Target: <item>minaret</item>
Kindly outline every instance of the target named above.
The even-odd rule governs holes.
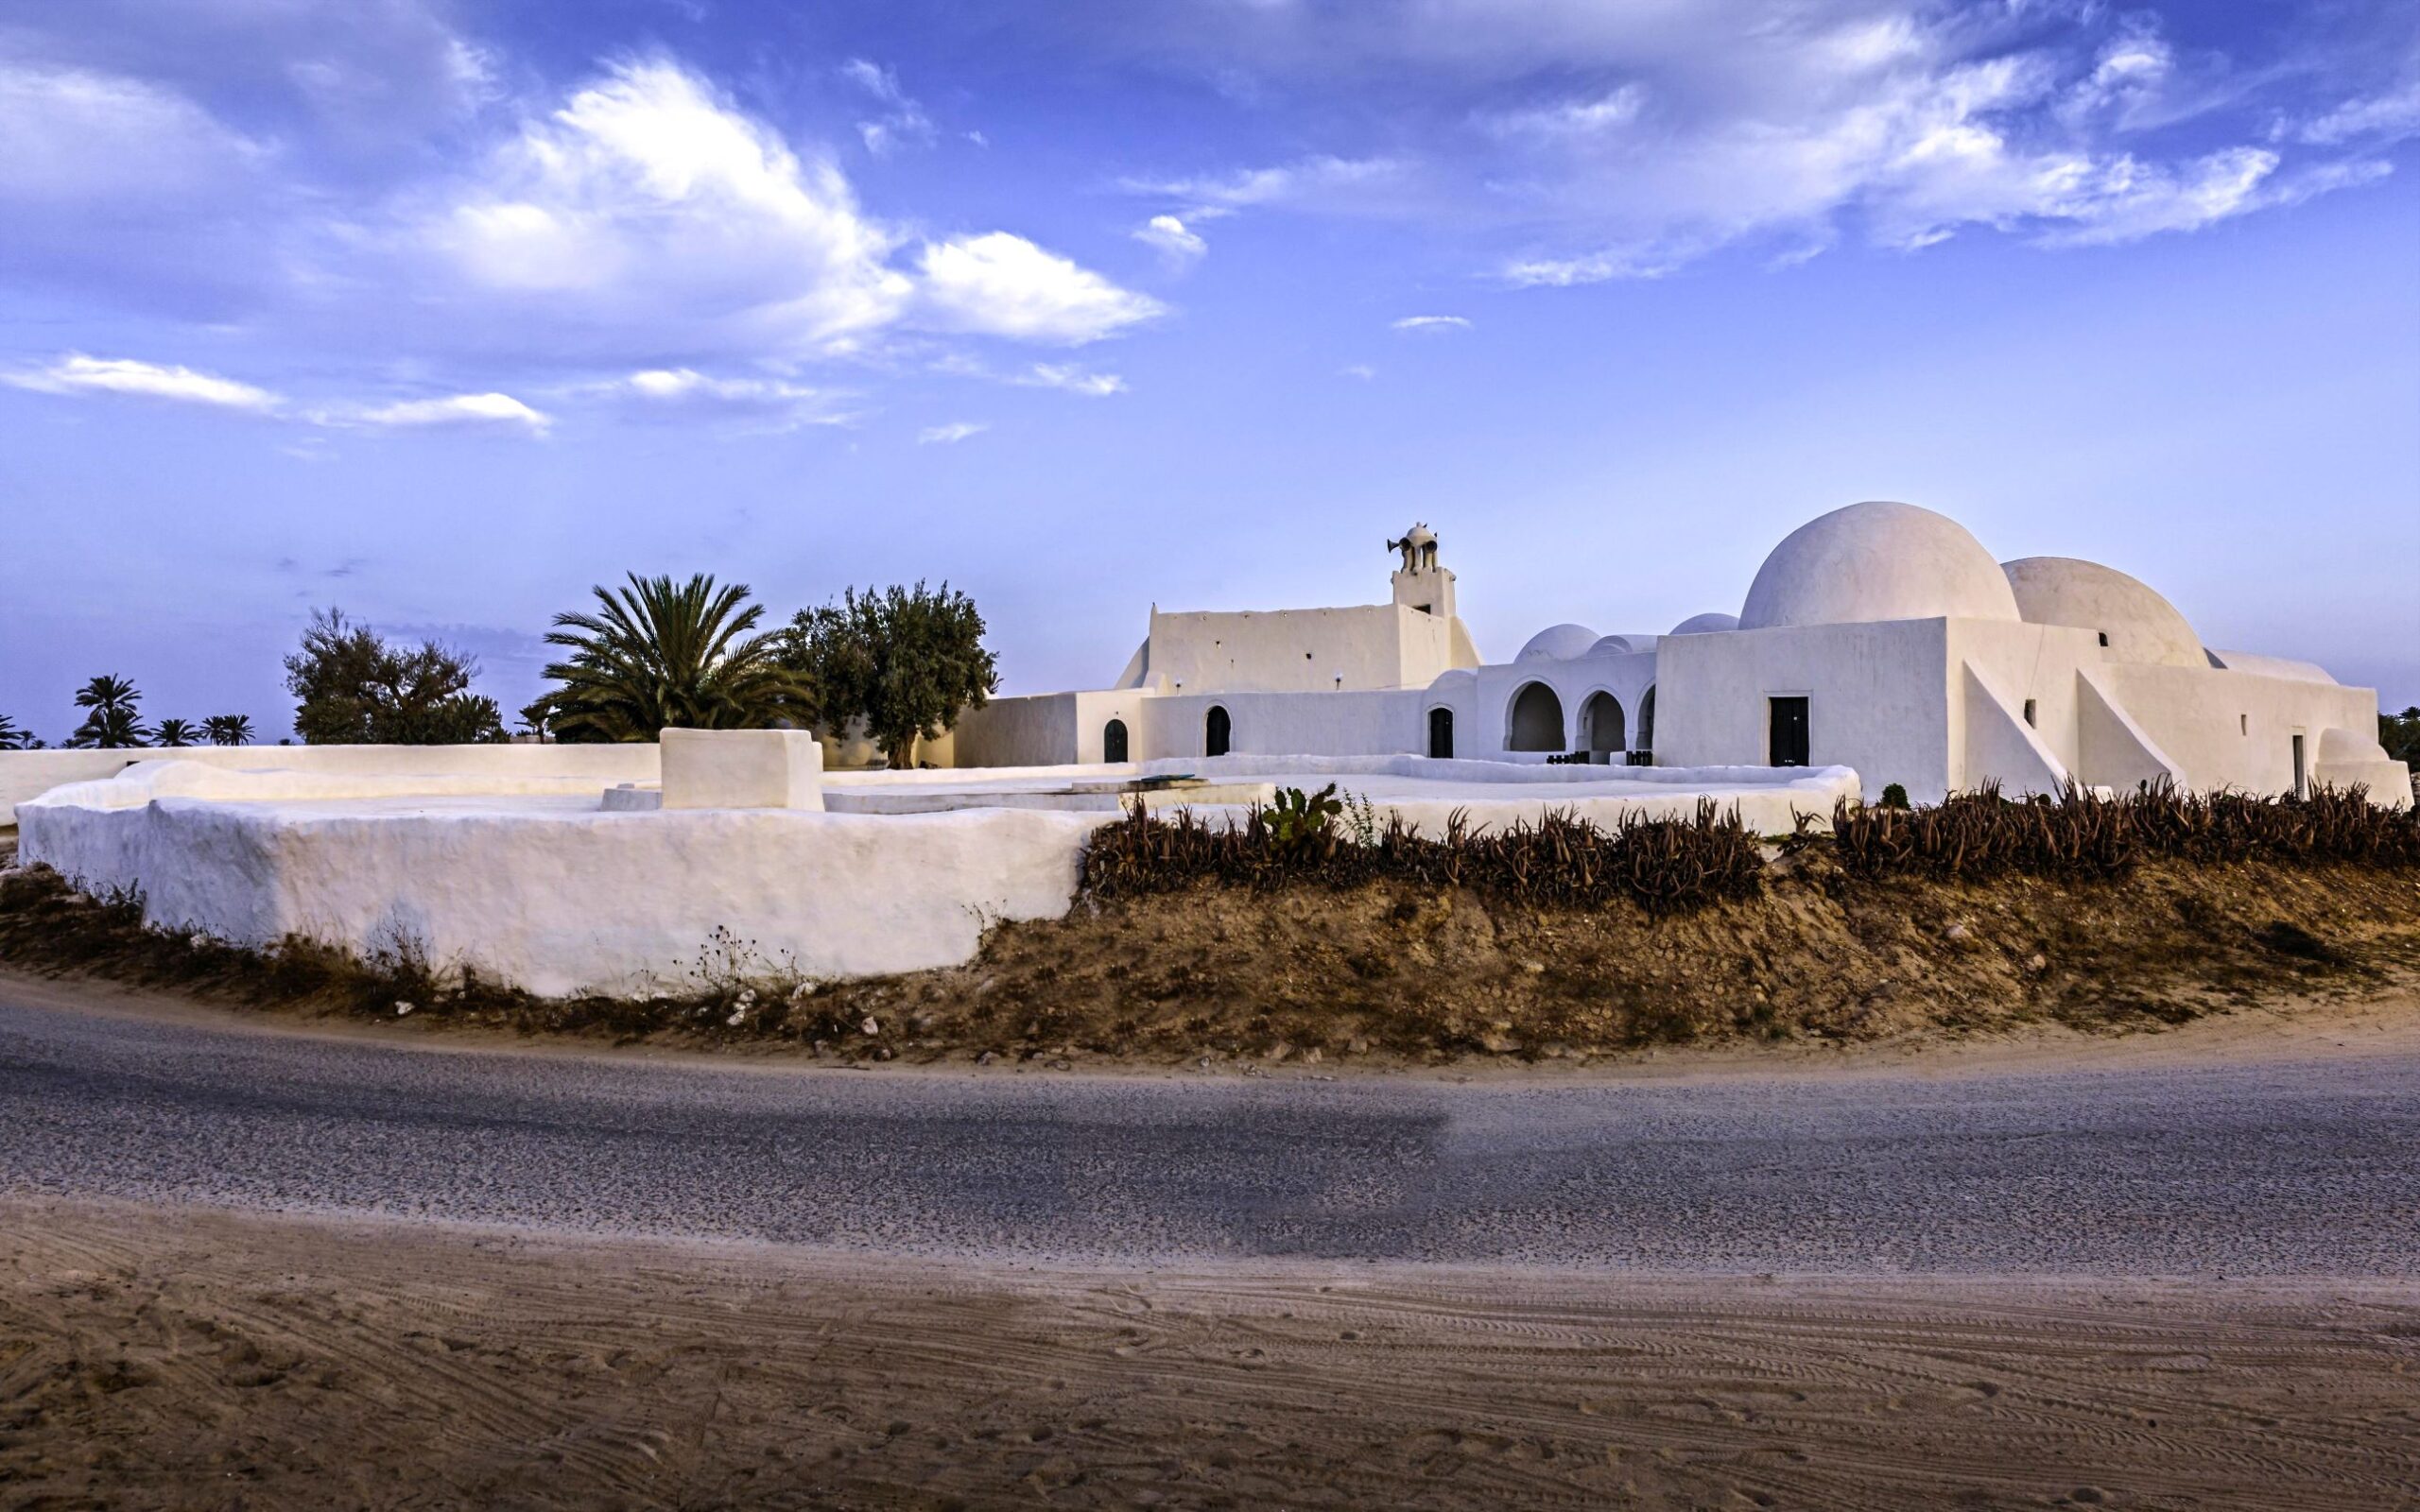
[[[1438,565],[1438,539],[1425,523],[1416,524],[1402,539],[1388,542],[1390,549],[1401,553],[1401,564],[1392,576],[1392,602],[1451,621],[1456,613],[1455,575]]]

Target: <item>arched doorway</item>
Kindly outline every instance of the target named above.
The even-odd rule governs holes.
[[[1635,748],[1643,752],[1651,752],[1653,748],[1656,690],[1652,684],[1643,694],[1639,708],[1638,727]]]
[[[1204,755],[1212,757],[1229,754],[1232,733],[1232,725],[1229,713],[1222,706],[1213,705],[1207,712],[1204,730]]]
[[[1511,707],[1506,747],[1509,750],[1559,752],[1565,749],[1563,707],[1555,691],[1546,683],[1534,681],[1524,685],[1517,693]]]
[[[1453,713],[1449,708],[1439,707],[1431,710],[1428,714],[1427,753],[1431,758],[1447,759],[1453,758]]]
[[[1123,764],[1129,760],[1129,739],[1127,727],[1121,719],[1113,718],[1104,726],[1102,743],[1102,761],[1111,764]]]
[[[1581,712],[1581,747],[1594,755],[1610,758],[1611,754],[1622,752],[1627,747],[1626,718],[1622,707],[1610,692],[1599,690],[1586,699]]]

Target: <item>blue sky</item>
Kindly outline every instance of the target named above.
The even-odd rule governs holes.
[[[1127,661],[1148,610],[1367,602],[1384,594],[1384,539],[1419,518],[1438,528],[1481,650],[1499,659],[1553,621],[1643,631],[1737,603],[1765,550],[1804,518],[1862,497],[1904,498],[1955,514],[2000,556],[2081,555],[2135,573],[2170,596],[2211,644],[2316,659],[2399,708],[2420,695],[2420,9],[2408,5],[1602,4],[1588,0],[780,5],[708,0],[13,0],[0,14],[0,710],[55,742],[72,727],[71,689],[98,671],[132,677],[152,716],[242,711],[285,732],[278,663],[314,605],[473,648],[508,710],[535,692],[546,620],[622,572],[708,572],[749,583],[778,615],[864,582],[948,577],[986,609],[1010,692],[1101,684]]]

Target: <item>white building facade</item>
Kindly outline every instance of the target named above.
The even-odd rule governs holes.
[[[1781,541],[1755,575],[1738,614],[1701,613],[1663,634],[1603,634],[1568,623],[1539,631],[1510,662],[1484,662],[1456,611],[1455,580],[1425,525],[1389,545],[1401,554],[1389,604],[1321,610],[1151,614],[1149,635],[1113,688],[994,700],[961,716],[952,746],[958,766],[1023,766],[1247,755],[1416,755],[1689,766],[1853,766],[1870,799],[1895,782],[1919,802],[1995,782],[2012,796],[2078,786],[2120,790],[2164,778],[2186,789],[2289,793],[2361,784],[2381,803],[2411,802],[2410,774],[2377,745],[2376,692],[2342,685],[2311,664],[2207,647],[2168,600],[2132,576],[2091,562],[2048,557],[2000,563],[1955,521],[1906,504],[1869,502],[1822,515]]]

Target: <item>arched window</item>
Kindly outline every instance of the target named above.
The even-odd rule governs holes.
[[[1431,758],[1449,759],[1454,756],[1453,740],[1453,713],[1449,708],[1439,707],[1431,710],[1428,714],[1427,753]]]
[[[1583,704],[1582,711],[1582,747],[1592,753],[1602,755],[1624,751],[1627,744],[1626,718],[1621,704],[1608,692],[1600,690],[1591,695]]]
[[[1129,760],[1129,740],[1127,727],[1121,719],[1113,718],[1104,726],[1102,743],[1102,761],[1111,764],[1123,764]]]
[[[1510,713],[1506,748],[1517,751],[1564,751],[1564,714],[1559,696],[1548,684],[1533,681],[1523,686],[1513,699]]]
[[[1204,741],[1204,755],[1212,757],[1229,754],[1232,733],[1232,725],[1230,715],[1223,706],[1214,705],[1208,710],[1205,719]]]

